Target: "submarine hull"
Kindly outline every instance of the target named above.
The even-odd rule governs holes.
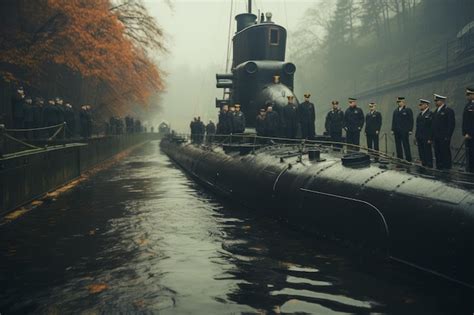
[[[160,144],[162,150],[179,166],[196,180],[213,191],[242,204],[248,208],[280,219],[301,229],[332,239],[339,240],[367,248],[380,250],[394,260],[428,272],[474,289],[474,194],[470,190],[459,185],[372,165],[361,168],[345,167],[338,156],[329,151],[321,153],[321,159],[315,161],[301,155],[288,155],[289,150],[287,146],[272,145],[263,147],[250,154],[242,155],[238,152],[226,152],[222,146],[205,147],[179,142],[166,137]]]

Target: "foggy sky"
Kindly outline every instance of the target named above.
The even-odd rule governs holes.
[[[183,132],[188,132],[188,126],[191,119],[195,116],[201,116],[206,122],[210,119],[216,121],[217,115],[217,110],[214,105],[214,99],[222,97],[222,90],[215,88],[215,73],[224,73],[226,60],[229,19],[231,0],[172,0],[172,9],[167,5],[165,0],[147,0],[146,2],[152,14],[163,28],[167,35],[167,45],[170,51],[167,56],[159,56],[160,64],[168,73],[167,80],[167,90],[163,96],[162,106],[163,110],[147,122],[156,126],[160,121],[165,120],[170,122],[173,129]],[[288,45],[291,45],[291,33],[295,31],[305,11],[315,1],[309,0],[253,0],[253,12],[273,12],[273,21],[287,28],[289,34]],[[239,13],[246,12],[247,0],[234,0],[234,16]],[[232,35],[235,31],[235,21],[232,16]],[[292,61],[287,48],[287,60]]]

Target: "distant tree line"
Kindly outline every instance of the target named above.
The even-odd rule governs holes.
[[[376,74],[375,69],[384,64],[389,64],[402,58],[409,58],[410,54],[430,49],[438,45],[446,44],[446,40],[455,39],[458,31],[473,19],[474,1],[470,0],[339,0],[335,1],[319,0],[305,13],[299,28],[293,35],[295,43],[292,55],[299,66],[303,89],[309,89],[316,85],[326,92],[334,91],[334,86],[349,93],[354,92],[358,73],[364,71]]]

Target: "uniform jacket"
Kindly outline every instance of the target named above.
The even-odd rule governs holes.
[[[256,120],[256,131],[257,135],[264,135],[265,131],[265,117],[260,115],[257,115]]]
[[[348,107],[344,115],[344,128],[348,131],[352,132],[361,130],[364,124],[364,115],[363,110],[357,107],[351,108],[353,107]]]
[[[382,117],[381,113],[377,111],[372,111],[374,112],[369,112],[366,116],[366,122],[365,133],[368,135],[375,135],[380,131],[382,124]]]
[[[455,115],[453,110],[446,105],[445,104],[439,112],[437,109],[434,111],[432,125],[432,135],[433,139],[437,140],[446,139],[450,139],[454,131],[455,125]]]
[[[398,108],[394,110],[392,120],[392,128],[391,130],[396,133],[408,133],[412,131],[413,131],[414,123],[413,113],[411,109],[406,107],[404,107],[401,109]]]
[[[299,112],[300,122],[305,123],[314,123],[315,119],[315,111],[314,104],[310,102],[306,101],[299,105]]]
[[[338,132],[342,132],[342,128],[344,127],[344,114],[342,110],[338,109],[336,110],[332,110],[327,114],[325,122],[325,129],[330,133]]]
[[[284,127],[287,128],[297,128],[297,127],[299,120],[299,114],[298,107],[295,105],[287,105],[283,107],[282,112],[282,122]]]
[[[246,123],[245,117],[244,113],[240,111],[235,111],[232,117],[233,119],[233,132],[236,133],[242,133],[245,131]]]
[[[266,135],[270,135],[278,133],[278,130],[280,126],[280,120],[279,115],[277,112],[273,111],[272,112],[268,112],[264,121]]]
[[[208,123],[206,127],[206,132],[209,136],[211,134],[215,134],[216,132],[216,127],[214,123]]]
[[[463,136],[467,135],[468,134],[472,137],[474,137],[474,101],[470,101],[472,102],[467,103],[465,107],[463,112],[462,131]]]
[[[416,119],[416,131],[415,136],[417,140],[423,140],[427,141],[432,139],[432,127],[433,111],[432,113],[429,109],[424,113],[420,112]]]

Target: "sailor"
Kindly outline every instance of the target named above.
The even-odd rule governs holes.
[[[309,101],[311,94],[307,92],[304,96],[304,102],[299,105],[299,112],[301,128],[302,136],[303,139],[314,139],[315,135],[315,109],[314,104]]]
[[[474,88],[466,88],[466,95],[468,102],[465,107],[463,113],[462,133],[464,137],[465,141],[466,153],[466,171],[469,172],[474,173]]]
[[[328,112],[325,122],[325,127],[326,131],[329,135],[331,137],[331,141],[338,142],[334,146],[340,148],[342,145],[338,143],[342,142],[342,131],[344,123],[344,115],[343,111],[339,107],[339,102],[335,100],[331,102],[332,106],[332,110]]]
[[[297,133],[298,129],[299,116],[298,112],[298,108],[294,102],[294,96],[292,95],[287,96],[288,101],[287,105],[283,107],[282,112],[282,123],[285,137],[293,139],[296,138]]]
[[[76,134],[76,120],[75,113],[71,104],[67,103],[66,103],[64,107],[64,117],[66,124],[67,130],[66,134],[67,138],[73,138]]]
[[[229,117],[233,117],[229,114],[228,105],[223,105],[221,110],[219,114],[219,128],[218,133],[221,134],[226,135],[231,133],[231,124],[229,120]]]
[[[230,134],[235,133],[234,128],[234,123],[235,109],[235,105],[231,105],[229,106],[229,110],[227,113],[227,120],[230,133]]]
[[[260,109],[259,113],[256,118],[256,132],[257,136],[265,136],[265,119],[266,113],[264,108]]]
[[[416,119],[416,128],[415,137],[421,162],[423,166],[431,168],[433,167],[432,148],[432,124],[433,114],[429,107],[431,103],[429,100],[423,99],[419,99],[419,106],[420,112]]]
[[[349,105],[344,115],[344,128],[346,131],[346,142],[355,146],[349,146],[350,149],[357,151],[359,151],[360,136],[360,132],[364,124],[364,115],[362,109],[358,108],[356,103],[357,99],[352,97],[348,99]]]
[[[397,100],[398,108],[394,110],[392,118],[392,127],[391,129],[394,136],[397,156],[399,159],[403,159],[403,153],[405,153],[405,159],[410,162],[412,161],[411,150],[410,148],[409,137],[412,133],[414,125],[413,113],[411,109],[406,107],[406,102],[405,97],[398,97]]]
[[[212,143],[214,141],[214,137],[216,133],[216,127],[213,121],[211,120],[209,120],[209,122],[206,126],[206,133],[207,141],[208,143]]]
[[[194,117],[190,124],[191,138],[191,142],[194,143],[196,142],[197,128],[197,117]]]
[[[379,151],[379,136],[382,124],[382,117],[381,113],[376,110],[376,102],[370,102],[368,106],[369,106],[369,111],[365,118],[366,120],[365,132],[367,140],[367,147],[372,150]]]
[[[432,124],[432,133],[436,164],[436,168],[440,170],[447,170],[452,168],[452,159],[450,146],[452,134],[453,134],[455,126],[455,115],[453,110],[446,105],[446,97],[438,94],[434,94],[434,100],[437,108],[434,112]]]
[[[233,133],[244,133],[246,125],[245,115],[244,114],[240,109],[240,104],[235,104],[235,111],[233,117],[232,126],[233,124]]]
[[[279,115],[277,112],[273,111],[273,103],[271,103],[267,108],[267,109],[264,122],[265,130],[265,135],[269,137],[277,137],[278,135],[278,130],[280,126],[280,120]]]
[[[200,116],[198,116],[197,121],[197,137],[198,143],[202,144],[204,140],[205,132],[205,126],[203,122],[202,121]]]
[[[12,103],[12,108],[13,128],[16,129],[20,129],[24,127],[24,102],[25,96],[24,92],[23,87],[19,87],[15,92],[12,98],[11,105]]]

